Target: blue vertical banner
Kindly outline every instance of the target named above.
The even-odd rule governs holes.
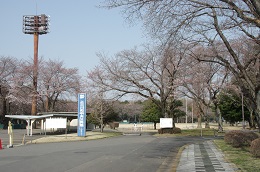
[[[82,136],[85,137],[86,135],[86,103],[87,105],[86,100],[86,93],[79,93],[78,96],[78,121],[77,132],[78,136]]]

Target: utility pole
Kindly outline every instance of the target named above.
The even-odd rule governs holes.
[[[193,128],[194,117],[194,113],[193,100],[192,101],[192,126]]]
[[[36,115],[37,113],[37,94],[38,96],[37,90],[38,70],[38,51],[39,35],[49,33],[49,16],[44,15],[46,14],[42,14],[40,15],[27,15],[23,16],[23,33],[28,34],[33,34],[34,36],[34,55],[33,74],[33,83],[32,94],[33,92],[32,98],[32,102],[31,115]]]
[[[101,90],[100,95],[100,104],[101,102],[100,106],[101,104],[100,111],[100,123],[101,129],[100,127],[100,132],[103,132],[104,127],[102,126],[104,126],[103,111],[103,90]]]
[[[245,125],[244,112],[244,99],[243,92],[241,92],[242,98],[242,121],[243,119],[242,123],[243,129],[245,129]]]
[[[188,113],[187,101],[187,97],[185,97],[186,107],[185,105],[186,117],[185,121],[186,125],[186,128],[188,128],[187,124],[188,120],[187,118],[188,118],[187,114],[188,116],[187,112]]]

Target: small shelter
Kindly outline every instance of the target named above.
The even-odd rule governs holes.
[[[32,132],[33,128],[32,126],[35,121],[37,120],[41,120],[41,128],[45,133],[46,135],[46,119],[57,118],[62,118],[66,119],[67,122],[78,118],[78,113],[76,112],[47,112],[45,113],[38,113],[38,115],[5,115],[5,117],[13,119],[17,119],[24,120],[27,122],[27,134],[28,136],[32,136]],[[67,128],[66,126],[66,130],[67,132]]]

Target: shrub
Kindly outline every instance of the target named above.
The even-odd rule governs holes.
[[[181,133],[181,129],[176,127],[174,128],[173,129],[173,133],[176,134]]]
[[[162,128],[163,134],[165,133],[172,134],[173,134],[173,129],[171,128],[164,128],[163,130]]]
[[[260,157],[260,138],[258,138],[254,140],[251,142],[250,152],[256,157]]]
[[[234,147],[237,147],[250,146],[252,141],[258,138],[258,135],[255,133],[251,131],[245,130],[233,130],[226,133],[224,139],[226,143],[230,144]]]
[[[163,134],[162,131],[162,129],[158,129],[158,134]]]
[[[110,122],[109,125],[111,129],[114,129],[119,127],[119,122]]]
[[[173,129],[171,128],[162,128],[158,130],[159,135],[160,134],[163,134],[168,133],[169,134],[173,134]]]
[[[158,129],[158,133],[161,134],[166,134],[164,133],[173,134],[181,133],[181,129],[176,127],[174,128],[164,128]]]

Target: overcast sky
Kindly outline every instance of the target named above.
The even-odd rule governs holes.
[[[82,75],[94,68],[99,62],[98,58],[96,55],[97,52],[101,51],[112,55],[124,49],[130,49],[136,46],[140,45],[146,41],[141,24],[137,24],[131,27],[129,24],[120,13],[120,9],[115,9],[109,10],[96,7],[104,0],[5,0],[0,2],[0,17],[1,21],[0,38],[0,56],[11,56],[20,59],[29,60],[33,58],[33,35],[27,35],[22,32],[23,19],[23,15],[36,15],[45,14],[50,16],[50,32],[46,35],[40,35],[39,42],[39,57],[44,57],[44,59],[57,59],[63,61],[66,67],[77,67]]]

